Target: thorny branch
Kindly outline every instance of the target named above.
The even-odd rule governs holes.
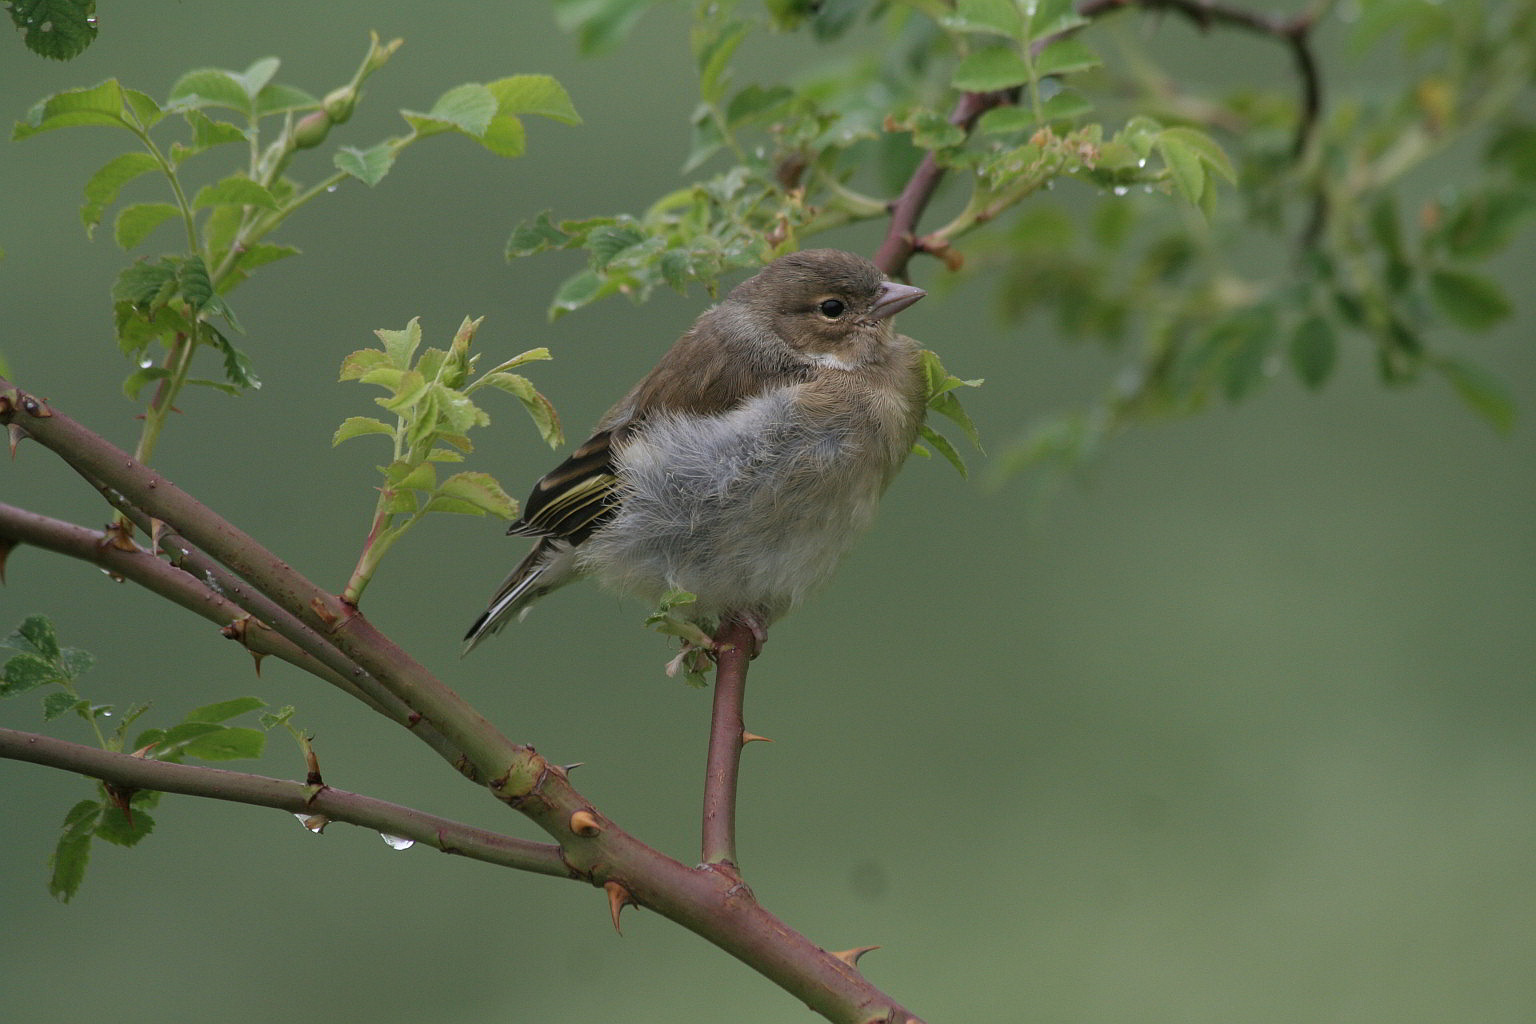
[[[158,535],[185,538],[186,545],[233,575],[240,585],[269,599],[410,710],[412,720],[433,726],[463,759],[455,767],[482,781],[496,798],[531,818],[555,840],[563,870],[555,872],[607,889],[615,915],[625,905],[645,906],[692,930],[763,974],[830,1020],[850,1024],[921,1024],[920,1019],[866,980],[848,960],[809,941],[763,908],[733,872],[684,865],[628,835],[571,786],[565,772],[529,748],[508,741],[455,693],[374,628],[359,611],[320,588],[168,480],[30,394],[0,378],[0,424],[34,438],[141,520],[166,524]],[[0,543],[33,542],[95,562],[118,557],[100,552],[95,533],[17,510],[0,515]],[[156,556],[124,550],[120,567],[165,597],[185,583],[150,565]],[[126,767],[108,752],[91,752],[106,757],[83,772],[109,778],[118,771],[161,770],[143,758]],[[46,749],[21,734],[0,745],[0,756],[54,763],[22,752]],[[279,786],[284,800],[314,791],[300,785],[244,776],[252,787]],[[217,596],[202,578],[189,577],[207,601]],[[71,751],[58,766],[81,771]],[[179,790],[158,776],[147,787]],[[391,824],[381,830],[415,837]]]
[[[1296,68],[1301,91],[1299,116],[1292,145],[1292,159],[1299,160],[1305,156],[1316,132],[1323,106],[1321,75],[1312,47],[1311,33],[1320,13],[1314,8],[1292,17],[1272,16],[1210,0],[1084,0],[1077,13],[1091,21],[1124,9],[1167,10],[1181,14],[1203,29],[1216,26],[1242,29],[1277,40],[1286,46]],[[889,277],[906,280],[912,255],[926,250],[916,226],[944,177],[945,171],[931,152],[925,155],[896,200],[890,204],[890,224],[873,260]],[[1016,91],[962,94],[948,120],[969,133],[982,113],[993,107],[1017,102]],[[1308,223],[1300,238],[1303,249],[1320,234],[1326,215],[1326,201],[1320,190],[1314,199]],[[1054,39],[1038,39],[1034,48],[1041,49]]]

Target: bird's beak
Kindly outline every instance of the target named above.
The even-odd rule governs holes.
[[[912,305],[927,294],[924,290],[916,287],[887,281],[883,283],[880,295],[872,306],[870,315],[875,319],[884,319],[890,317]]]

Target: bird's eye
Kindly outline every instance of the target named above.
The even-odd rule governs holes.
[[[845,304],[840,300],[834,298],[822,301],[817,307],[820,314],[828,319],[836,319],[843,315],[846,309]]]

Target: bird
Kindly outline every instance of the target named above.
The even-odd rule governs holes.
[[[695,596],[681,614],[706,634],[731,618],[749,626],[760,648],[767,628],[827,580],[841,557],[872,521],[880,497],[915,444],[928,394],[917,342],[895,332],[891,318],[926,295],[919,287],[887,280],[875,264],[853,252],[812,248],[780,256],[704,312],[648,373],[601,418],[591,436],[536,484],[508,534],[535,537],[532,548],[501,584],[463,639],[465,654],[550,592],[587,575],[619,593],[655,602],[677,589]]]

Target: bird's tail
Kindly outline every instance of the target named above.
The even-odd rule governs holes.
[[[488,637],[498,632],[514,616],[520,617],[542,596],[570,581],[575,574],[571,546],[561,541],[542,539],[507,577],[493,596],[488,607],[476,620],[465,635],[461,655],[466,655]]]

